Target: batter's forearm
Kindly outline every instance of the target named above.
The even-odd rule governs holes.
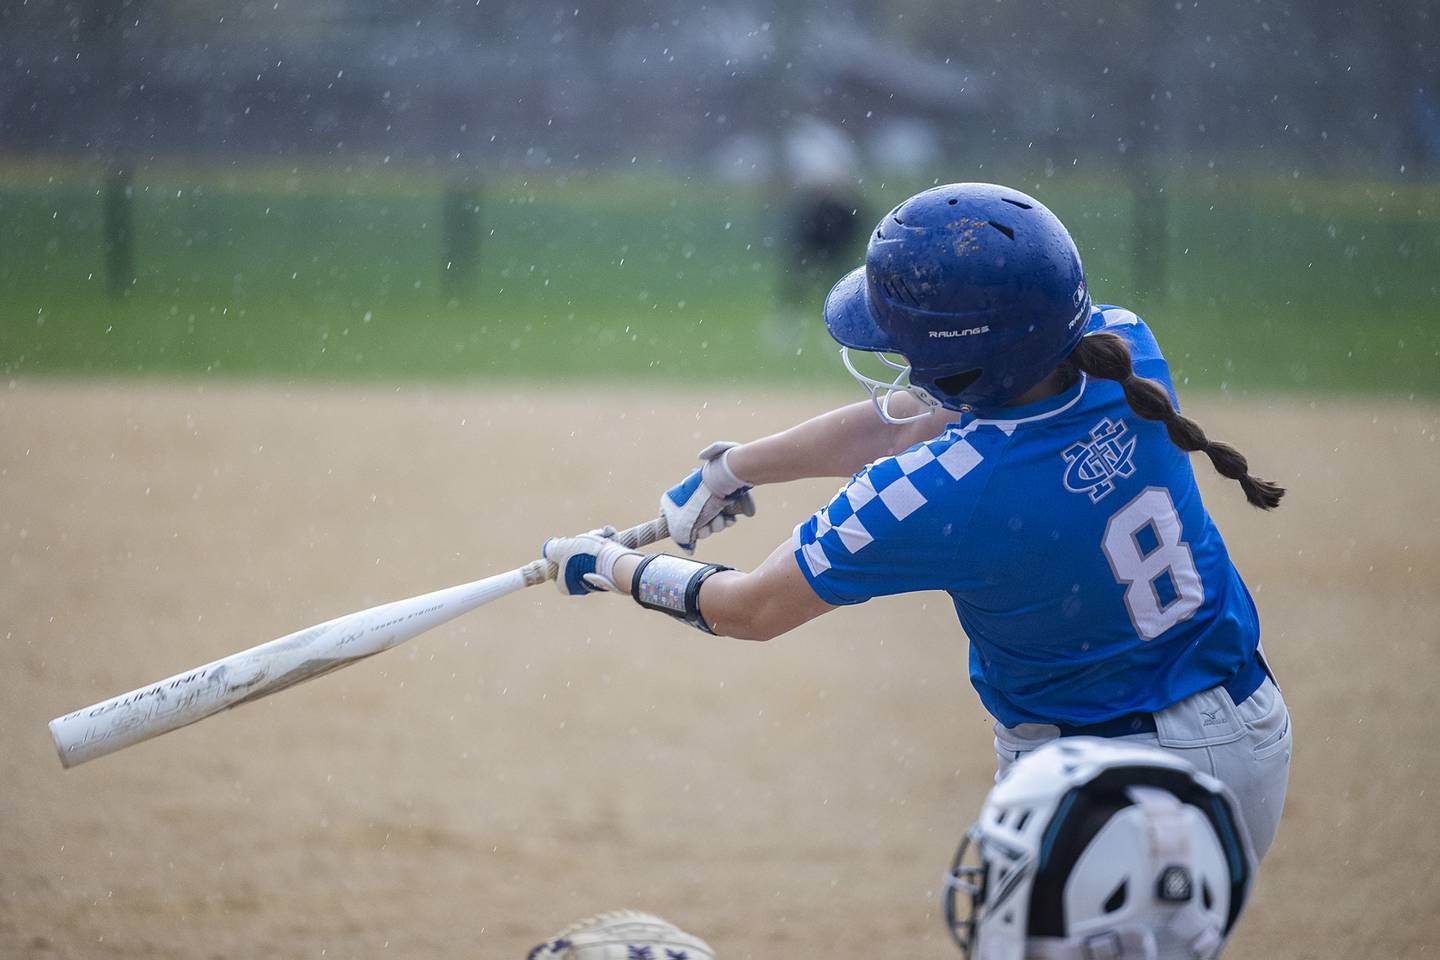
[[[834,608],[816,595],[805,580],[793,557],[790,544],[778,546],[765,561],[753,571],[726,570],[715,573],[703,581],[698,598],[700,613],[715,634],[739,639],[765,641],[780,635]],[[620,557],[613,567],[614,580],[620,584],[631,585],[642,556],[634,554]]]
[[[775,483],[814,477],[848,477],[876,459],[903,451],[918,442],[937,436],[955,414],[942,410],[917,421],[899,425],[881,421],[870,401],[861,401],[820,415],[786,430],[736,447],[728,453],[728,466],[737,478],[752,484]],[[901,416],[920,411],[919,402],[902,395],[892,405]],[[914,410],[903,410],[906,401],[914,406]]]
[[[706,581],[701,590],[699,599],[701,611],[712,632],[718,636],[754,641],[768,641],[785,633],[809,619],[793,608],[757,601],[755,585],[749,582],[753,574],[740,571],[725,571],[716,574]]]
[[[700,610],[710,628],[718,635],[754,641],[768,641],[836,608],[819,598],[805,580],[796,563],[789,542],[779,545],[762,564],[751,572],[731,571],[717,573],[704,581],[698,597]]]
[[[752,611],[746,607],[754,599],[746,595],[746,578],[752,575],[740,571],[730,570],[716,573],[702,585],[699,599],[701,610],[708,624],[717,634],[745,639],[758,639],[747,634]],[[614,575],[616,583],[630,585],[643,556],[639,554],[620,557],[614,565]],[[781,631],[759,638],[767,639]],[[762,615],[758,619],[762,622],[768,618]],[[741,623],[743,613],[746,622]]]

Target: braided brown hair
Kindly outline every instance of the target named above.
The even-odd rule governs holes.
[[[1066,362],[1072,371],[1117,382],[1122,386],[1127,403],[1135,413],[1146,419],[1163,423],[1172,442],[1182,450],[1205,453],[1221,475],[1239,482],[1250,504],[1262,509],[1272,509],[1278,505],[1285,492],[1284,488],[1274,483],[1249,475],[1247,459],[1235,448],[1225,443],[1209,440],[1200,426],[1174,409],[1168,391],[1157,381],[1135,375],[1127,342],[1113,333],[1098,332],[1083,337]]]

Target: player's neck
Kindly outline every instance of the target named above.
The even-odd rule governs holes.
[[[1009,406],[1023,406],[1043,400],[1059,393],[1068,387],[1073,380],[1069,372],[1063,364],[1053,371],[1040,382],[1013,401]]]

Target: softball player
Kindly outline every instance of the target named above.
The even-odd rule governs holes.
[[[703,464],[661,498],[672,537],[685,550],[752,510],[751,486],[817,476],[851,477],[835,496],[751,573],[666,554],[643,556],[596,533],[547,541],[543,553],[562,567],[561,592],[620,591],[709,633],[766,641],[833,609],[885,595],[932,589],[948,592],[969,642],[971,682],[993,717],[999,770],[1056,737],[1094,736],[1154,743],[1226,783],[1236,795],[1258,853],[1271,845],[1283,804],[1292,745],[1287,710],[1260,651],[1257,610],[1200,498],[1187,452],[1201,452],[1259,508],[1275,508],[1285,491],[1250,474],[1244,456],[1178,413],[1168,366],[1148,326],[1130,310],[1091,303],[1078,252],[1062,223],[1038,201],[1016,190],[989,184],[952,184],[920,192],[883,217],[870,240],[865,266],[840,279],[827,298],[823,316],[847,366],[871,393],[871,402],[846,406],[756,442],[713,444],[700,454]],[[859,374],[850,350],[879,353],[895,374],[885,382]]]

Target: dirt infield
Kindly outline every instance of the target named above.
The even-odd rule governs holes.
[[[291,389],[214,385],[107,385],[20,381],[0,391],[0,957],[518,957],[553,929],[590,912],[630,905],[657,911],[707,937],[725,959],[951,957],[936,905],[937,880],[994,773],[988,721],[965,680],[965,646],[943,595],[901,597],[834,614],[768,646],[701,637],[612,597],[566,602],[547,587],[507,598],[378,659],[72,771],[61,770],[44,725],[54,715],[333,615],[519,565],[546,534],[647,518],[661,487],[711,438],[752,436],[822,409],[838,396],[633,393],[617,398],[510,390]],[[1440,753],[1434,692],[1440,661],[1440,406],[1381,402],[1235,404],[1197,399],[1190,412],[1293,491],[1273,516],[1250,511],[1237,491],[1202,470],[1209,503],[1261,606],[1267,646],[1295,717],[1296,753],[1288,810],[1233,949],[1233,958],[1424,957],[1439,943]],[[835,489],[830,481],[762,491],[760,515],[709,546],[707,556],[752,565]]]

